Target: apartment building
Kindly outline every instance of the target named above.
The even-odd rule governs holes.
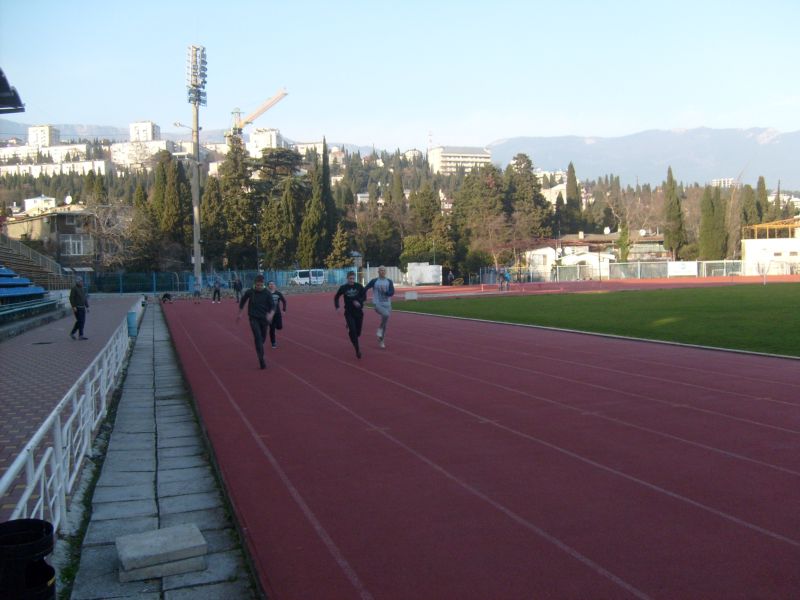
[[[129,124],[130,142],[147,142],[156,141],[161,139],[161,134],[160,127],[151,121],[141,121]]]
[[[470,147],[438,146],[433,148],[428,148],[428,162],[433,173],[451,174],[457,172],[461,168],[466,172],[470,172],[472,169],[491,164],[491,151],[484,148]]]
[[[44,125],[42,126],[34,126],[28,128],[28,145],[32,147],[45,147],[60,145],[60,134],[59,130],[49,125]]]

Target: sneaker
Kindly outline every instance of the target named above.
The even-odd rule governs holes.
[[[260,369],[262,369],[262,370],[266,369],[266,364],[263,358],[261,358],[259,359]]]
[[[82,335],[77,339],[82,340],[88,340],[88,337],[86,337]]]
[[[362,356],[360,350],[358,349],[356,349],[356,355],[358,359],[361,359]]]
[[[383,340],[381,339],[379,342],[379,347],[383,349],[385,349],[385,344]]]
[[[70,333],[70,337],[72,340],[76,340],[77,339],[75,333]]]
[[[275,349],[278,347],[277,343],[272,343],[271,346],[274,350]]]
[[[382,340],[383,338],[383,330],[382,328],[378,328],[376,332],[376,335],[379,340]]]

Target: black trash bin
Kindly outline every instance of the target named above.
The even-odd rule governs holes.
[[[16,600],[55,600],[55,569],[45,562],[44,558],[52,552],[54,547],[54,529],[51,523],[37,519],[18,519],[0,523],[0,598],[12,598]]]

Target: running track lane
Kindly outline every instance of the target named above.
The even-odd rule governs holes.
[[[165,305],[169,326],[264,588],[274,599],[329,598],[787,598],[800,596],[800,405],[796,361],[621,340],[519,327],[395,313],[388,327],[385,350],[377,349],[375,313],[367,313],[362,341],[364,359],[357,360],[329,295],[290,296],[277,351],[267,348],[268,370],[259,371],[247,323],[235,324],[235,304]]]

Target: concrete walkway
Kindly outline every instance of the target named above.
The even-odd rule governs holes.
[[[160,305],[150,303],[146,309],[128,368],[105,460],[92,500],[92,514],[82,547],[80,565],[73,587],[71,599],[78,600],[125,598],[170,600],[237,599],[256,598],[233,524],[228,516],[172,346]],[[119,562],[114,541],[121,535],[144,532],[186,523],[195,523],[208,543],[207,568],[203,571],[136,582],[119,583]]]

